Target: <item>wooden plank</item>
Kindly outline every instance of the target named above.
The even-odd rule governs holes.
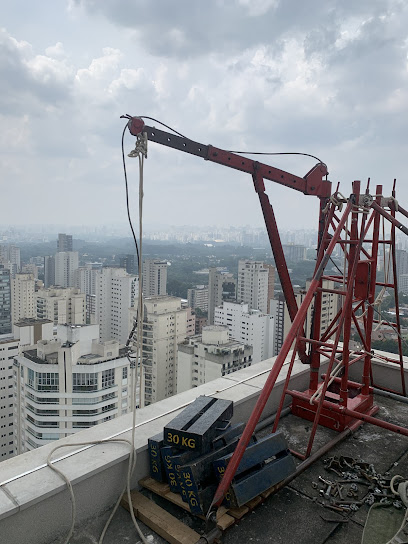
[[[190,512],[189,504],[183,501],[181,495],[171,492],[167,484],[162,484],[156,481],[151,478],[145,478],[139,481],[139,483],[141,486],[147,489],[168,500],[174,504],[189,512]]]
[[[217,522],[217,528],[223,531],[235,523],[235,518],[227,514],[225,514],[219,518]]]
[[[139,481],[139,483],[141,486],[146,488],[162,496],[163,496],[170,491],[170,488],[168,484],[159,482],[150,477],[147,477]]]
[[[272,486],[268,489],[265,491],[261,493],[261,497],[264,499],[268,498],[270,495],[276,491],[276,485],[275,485],[273,486]]]
[[[160,536],[166,540],[171,544],[195,544],[200,540],[200,535],[189,527],[137,491],[132,491],[131,494],[132,507],[136,516]],[[129,509],[129,504],[126,496],[123,496],[122,503],[125,508]]]
[[[238,508],[230,508],[228,509],[228,513],[236,519],[241,519],[245,514],[249,512],[249,508],[245,505]]]
[[[158,482],[150,477],[147,477],[139,481],[140,485],[166,499],[190,513],[189,505],[183,501],[180,495],[174,493],[169,490],[169,485]],[[244,506],[237,508],[228,508],[224,506],[219,507],[217,511],[217,520],[218,520],[227,513],[236,519],[241,519],[249,510],[248,506]],[[253,500],[257,501],[256,505],[259,501],[259,497]],[[202,519],[206,518],[203,516],[196,516]]]
[[[225,514],[228,513],[228,508],[224,506],[220,506],[218,509],[216,514],[217,520]]]
[[[258,496],[253,499],[247,502],[246,505],[250,510],[254,509],[262,500],[261,496]]]

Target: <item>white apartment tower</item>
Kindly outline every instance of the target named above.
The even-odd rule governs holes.
[[[14,335],[0,335],[0,462],[11,457],[15,454],[14,433],[14,393],[13,370],[14,357],[18,356],[19,348],[19,340],[14,339]]]
[[[284,338],[284,324],[286,305],[285,299],[283,294],[279,294],[278,297],[271,301],[270,315],[272,315],[274,319],[275,326],[274,331],[274,347],[273,356],[277,356],[283,344]]]
[[[20,320],[20,319],[36,317],[36,313],[34,296],[35,288],[35,281],[32,274],[16,274],[15,278],[11,282],[12,291],[11,296],[12,324]]]
[[[15,385],[15,381],[17,377],[17,368],[15,364],[15,360],[23,348],[32,345],[34,338],[41,339],[44,337],[52,338],[53,332],[52,323],[41,320],[33,319],[21,320],[17,325],[14,325],[14,334],[8,334],[0,335],[0,462],[13,456],[18,453],[16,436],[15,432],[15,415],[17,392]]]
[[[176,297],[168,296],[157,296],[144,299],[143,344],[143,379],[142,404],[147,405],[171,396],[176,393],[177,367],[177,345],[185,340],[187,333],[187,309],[182,308],[181,299]],[[131,309],[132,324],[136,315],[136,309]]]
[[[143,295],[146,297],[163,295],[167,295],[167,261],[163,261],[156,259],[146,259],[143,263],[143,284],[142,282],[143,290]]]
[[[60,324],[73,324],[80,325],[86,323],[86,295],[76,288],[51,288],[38,290],[35,294],[35,302],[37,318],[44,319],[48,319],[53,321],[55,325]]]
[[[99,333],[97,325],[58,325],[57,339],[39,341],[33,349],[26,350],[16,358],[15,393],[15,436],[17,444],[17,453],[22,453],[64,437],[69,436],[84,428],[88,428],[127,413],[132,407],[129,361],[117,341],[98,342]]]
[[[55,285],[62,287],[74,287],[74,272],[78,267],[78,252],[69,251],[63,252],[62,251],[55,254]]]
[[[4,267],[4,265],[0,264],[0,335],[6,334],[10,334],[12,331],[12,316],[11,312],[12,290],[10,274],[10,271]]]
[[[289,331],[292,324],[284,297],[281,294],[277,300],[272,301],[273,308],[271,312],[275,319],[275,346],[274,355],[277,355]],[[326,330],[336,315],[340,307],[341,301],[341,294],[322,292],[321,320],[320,335]],[[314,304],[312,303],[307,312],[304,324],[304,329],[306,336],[310,339],[313,311]],[[306,283],[306,288],[295,293],[298,308],[303,301],[310,285],[310,279]],[[329,280],[323,280],[323,288],[330,289],[335,289],[335,283]]]
[[[96,295],[96,284],[98,272],[99,270],[95,268],[91,263],[89,263],[82,267],[77,268],[74,272],[74,286],[87,295]]]
[[[323,292],[322,295],[321,320],[320,335],[325,331],[336,315],[340,307],[342,298],[340,294]],[[304,328],[306,337],[310,338],[314,304],[312,303],[308,310],[304,324]],[[286,304],[285,306],[284,325],[284,339],[285,339],[290,329],[292,323],[289,314]],[[307,280],[306,285],[306,289],[300,291],[295,294],[298,307],[302,304],[310,285],[311,281]],[[323,280],[323,288],[330,289],[335,289],[335,283],[329,280]]]
[[[198,386],[251,365],[252,361],[252,347],[230,338],[228,327],[211,325],[203,328],[202,335],[191,336],[183,343],[179,344],[178,348],[177,371],[177,394]]]
[[[126,344],[130,332],[129,309],[133,307],[137,296],[138,286],[138,278],[127,273],[124,269],[118,268],[104,268],[97,274],[96,289],[96,320],[100,327],[100,341],[115,339],[121,344]]]
[[[96,323],[96,285],[98,273],[101,269],[98,263],[87,263],[84,267],[80,267],[74,271],[74,284],[76,288],[80,289],[82,293],[85,293],[86,297],[86,322],[90,324]]]
[[[224,301],[236,301],[236,281],[232,274],[217,270],[218,269],[212,266],[209,270],[208,299],[208,325],[214,324],[214,312],[216,307],[220,305]]]
[[[208,286],[201,285],[197,285],[196,287],[187,290],[187,294],[188,306],[194,309],[198,308],[207,314],[208,308],[208,296],[209,298],[208,290]]]
[[[240,260],[238,266],[238,277],[237,302],[247,303],[251,309],[258,310],[265,313],[269,313],[270,309],[270,301],[273,297],[274,269],[273,265],[265,265],[262,261]]]
[[[216,325],[223,325],[228,327],[231,337],[236,340],[253,347],[253,351],[252,360],[254,364],[274,356],[274,343],[275,325],[273,316],[259,311],[250,309],[249,305],[244,303],[233,303],[225,302],[220,307],[215,308],[215,316],[214,320]]]
[[[10,271],[13,278],[16,273],[20,272],[21,266],[20,248],[11,244],[0,244],[0,264],[4,264]]]

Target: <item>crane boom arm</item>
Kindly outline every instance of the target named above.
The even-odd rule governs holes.
[[[249,173],[253,180],[255,190],[258,195],[278,273],[291,321],[293,322],[298,311],[298,307],[282,246],[273,209],[265,190],[265,179],[296,190],[306,195],[316,195],[320,200],[321,211],[331,194],[331,182],[323,178],[327,176],[327,168],[325,164],[320,162],[313,167],[303,178],[279,169],[222,149],[209,145],[205,145],[187,138],[152,127],[146,125],[141,117],[123,116],[128,119],[128,128],[131,134],[137,137],[144,133],[148,140],[237,170]],[[309,363],[309,358],[306,352],[305,342],[301,342],[298,348],[299,356],[303,363]]]
[[[328,174],[326,165],[322,163],[316,164],[304,177],[300,177],[274,167],[210,145],[205,145],[183,137],[146,125],[138,117],[133,117],[129,120],[128,127],[132,135],[136,136],[142,132],[146,133],[148,140],[177,150],[182,151],[225,166],[248,173],[252,175],[256,173],[260,177],[291,188],[306,194],[325,198],[331,195],[331,183],[323,178]],[[266,190],[263,184],[258,185],[258,191]]]

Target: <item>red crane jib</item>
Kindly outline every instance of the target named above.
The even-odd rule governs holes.
[[[131,134],[136,136],[142,132],[146,133],[149,140],[205,159],[253,175],[257,173],[259,177],[270,180],[281,185],[286,186],[308,195],[314,195],[321,198],[328,198],[331,194],[331,182],[325,179],[328,173],[326,165],[322,163],[317,164],[303,177],[298,176],[274,167],[210,145],[205,145],[183,137],[146,125],[140,117],[132,117],[127,124]],[[259,193],[265,190],[264,184],[258,183],[255,190]]]

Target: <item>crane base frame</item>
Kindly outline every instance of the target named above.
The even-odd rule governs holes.
[[[356,382],[348,381],[348,391],[347,408],[365,415],[372,415],[378,412],[378,406],[374,405],[373,390],[370,386],[369,395],[365,395],[361,392],[363,385]],[[288,390],[287,393],[292,396],[291,412],[295,415],[309,421],[314,421],[318,406],[311,400],[316,391],[309,389],[303,392]],[[319,424],[338,432],[342,432],[356,422],[355,418],[335,411],[323,406],[319,419]],[[341,379],[335,379],[327,389],[325,397],[325,401],[333,403],[336,407],[340,405],[341,401],[340,393]],[[322,381],[319,386],[323,385]]]

